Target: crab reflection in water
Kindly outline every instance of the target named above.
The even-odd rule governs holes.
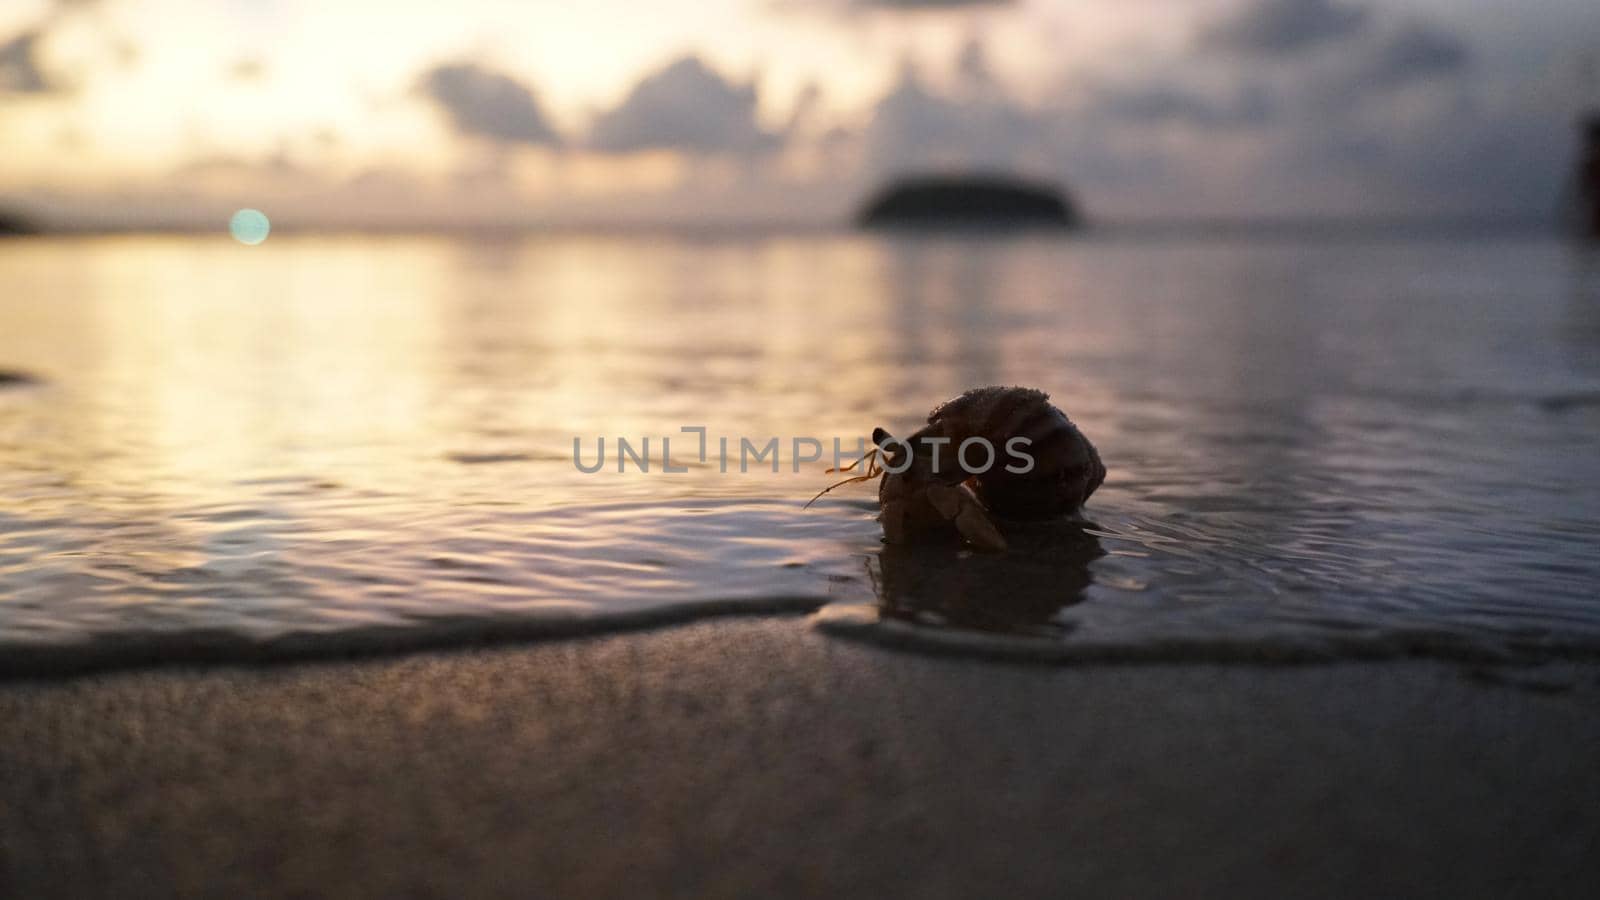
[[[881,617],[915,624],[1022,635],[1059,636],[1073,628],[1059,616],[1066,608],[1082,602],[1093,579],[1091,564],[1106,554],[1088,522],[1072,519],[1046,522],[1005,523],[1010,549],[1002,553],[979,553],[960,549],[959,539],[952,534],[947,540],[913,544],[885,544],[869,569]]]

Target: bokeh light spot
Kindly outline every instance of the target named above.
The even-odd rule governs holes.
[[[229,222],[229,229],[232,236],[241,243],[252,246],[262,243],[270,234],[270,223],[268,217],[258,209],[244,208],[234,213]]]

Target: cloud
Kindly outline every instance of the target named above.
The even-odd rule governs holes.
[[[1199,30],[1200,38],[1176,64],[1186,77],[1169,77],[1170,84],[1149,86],[1143,94],[1110,97],[1109,110],[1121,110],[1136,118],[1186,120],[1201,126],[1258,123],[1266,106],[1248,100],[1242,84],[1271,82],[1272,96],[1278,97],[1285,119],[1308,118],[1310,127],[1336,127],[1327,116],[1381,99],[1403,87],[1426,82],[1441,84],[1466,72],[1474,58],[1468,45],[1454,33],[1421,21],[1393,23],[1379,18],[1368,6],[1334,0],[1251,0]],[[1235,84],[1232,106],[1196,93],[1190,86],[1196,79],[1211,86]],[[1308,55],[1305,51],[1337,43],[1338,53]],[[1197,71],[1209,77],[1192,78]]]
[[[419,84],[421,92],[440,107],[458,133],[508,144],[541,145],[559,145],[562,139],[550,124],[532,90],[511,76],[471,63],[440,64],[422,74]]]
[[[37,45],[44,32],[38,29],[24,31],[0,45],[0,93],[41,94],[57,90],[59,85],[54,84],[41,67],[37,58]]]
[[[1164,59],[1147,60],[1136,70],[1086,72],[1054,93],[1025,100],[992,75],[980,44],[970,43],[948,61],[944,79],[924,79],[909,65],[873,109],[869,124],[855,136],[866,179],[924,168],[1004,168],[1063,180],[1083,196],[1091,209],[1139,215],[1439,214],[1537,209],[1550,205],[1562,172],[1559,149],[1567,135],[1560,115],[1526,111],[1527,100],[1497,99],[1497,89],[1476,77],[1472,50],[1459,36],[1436,25],[1378,20],[1375,13],[1357,27],[1324,25],[1319,41],[1338,41],[1338,53],[1263,56],[1222,52],[1200,40]]]
[[[950,62],[947,88],[935,88],[910,64],[903,65],[894,86],[878,101],[864,130],[850,137],[860,149],[860,174],[870,183],[907,172],[934,170],[1002,170],[1063,182],[1086,193],[1126,194],[1130,189],[1171,198],[1172,176],[1184,164],[1184,149],[1172,150],[1165,140],[1151,140],[1151,125],[1170,126],[1169,131],[1204,130],[1209,140],[1227,129],[1266,123],[1277,114],[1276,99],[1257,87],[1213,94],[1188,85],[1183,79],[1158,77],[1122,84],[1080,79],[1053,95],[1026,100],[993,75],[983,43],[975,40],[965,44]]]
[[[1411,23],[1381,33],[1341,54],[1330,66],[1319,68],[1301,78],[1300,105],[1315,114],[1323,127],[1330,124],[1322,117],[1354,110],[1365,105],[1387,102],[1403,89],[1424,85],[1446,93],[1463,89],[1474,58],[1470,48],[1454,34],[1426,24]]]
[[[1364,75],[1376,87],[1392,87],[1455,73],[1465,69],[1471,61],[1470,50],[1463,41],[1451,33],[1423,24],[1410,24],[1386,38],[1373,56]]]
[[[1132,86],[1102,86],[1092,89],[1089,110],[1099,115],[1129,123],[1167,124],[1178,123],[1205,129],[1254,127],[1270,123],[1280,115],[1280,100],[1260,84],[1247,84],[1223,96],[1211,96],[1178,83],[1156,80]]]
[[[63,92],[78,86],[76,78],[64,81],[58,71],[52,71],[40,63],[39,48],[62,23],[68,21],[79,11],[91,11],[101,0],[53,0],[31,26],[0,43],[0,94],[44,95]],[[137,49],[126,41],[109,41],[110,55],[123,67],[129,67],[137,56]]]
[[[823,96],[822,89],[814,80],[805,84],[794,101],[787,125],[784,130],[786,134],[791,136],[805,132],[818,116]]]
[[[949,92],[938,92],[926,85],[914,65],[904,63],[895,86],[876,104],[863,137],[868,171],[875,175],[911,169],[950,168],[1006,169],[1024,167],[1039,168],[1050,156],[1051,115],[1020,103],[990,72],[981,43],[969,42],[960,52],[953,66],[958,79]]]
[[[594,121],[587,144],[599,152],[620,153],[666,149],[697,153],[757,154],[778,148],[784,136],[763,129],[756,120],[757,94],[753,85],[733,83],[707,67],[699,58],[690,54],[642,78],[616,107],[603,113]]]
[[[1129,128],[1160,123],[1165,129],[1154,149],[1173,176],[1174,197],[1191,190],[1190,182],[1223,186],[1236,205],[1286,209],[1454,211],[1530,209],[1551,204],[1563,169],[1557,148],[1566,137],[1561,115],[1532,111],[1525,99],[1509,103],[1502,94],[1516,83],[1492,85],[1474,77],[1474,51],[1457,33],[1427,22],[1386,20],[1365,6],[1318,0],[1256,0],[1198,31],[1201,39],[1132,86],[1092,87],[1086,104],[1104,141],[1113,145]],[[1305,53],[1325,47],[1338,52]]]
[[[905,66],[895,87],[875,105],[866,135],[869,154],[874,160],[887,165],[918,165],[919,157],[957,150],[966,142],[968,128],[964,111],[955,101],[935,94],[925,87],[914,68]]]
[[[1337,41],[1360,34],[1369,25],[1370,13],[1366,7],[1329,0],[1250,0],[1243,8],[1202,30],[1200,43],[1209,47],[1233,51],[1245,55],[1279,56],[1299,52],[1321,44]]]

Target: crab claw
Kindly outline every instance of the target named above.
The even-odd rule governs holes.
[[[999,552],[1006,550],[1008,545],[973,492],[963,485],[948,486],[935,484],[927,487],[927,496],[930,502],[941,515],[953,522],[964,539],[980,550]]]

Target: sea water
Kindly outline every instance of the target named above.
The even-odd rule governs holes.
[[[21,672],[167,659],[253,658],[588,632],[725,613],[802,613],[831,635],[1049,659],[1214,657],[1280,659],[1425,653],[1490,658],[1600,652],[1600,256],[1546,234],[1107,232],[1077,236],[644,233],[501,236],[274,236],[251,248],[217,235],[21,239],[0,243],[0,367],[35,377],[0,387],[0,671]],[[1081,521],[1007,527],[1012,551],[988,556],[951,544],[904,548],[881,544],[874,485],[848,485],[803,508],[827,484],[834,437],[849,451],[876,426],[907,434],[936,402],[988,383],[1044,388],[1101,450],[1109,475]],[[649,470],[615,460],[618,439],[648,450]],[[777,437],[778,458],[740,464],[741,440],[761,449]],[[818,440],[824,459],[796,461],[795,438]]]

